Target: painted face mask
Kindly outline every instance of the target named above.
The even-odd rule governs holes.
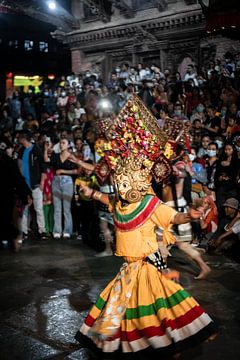
[[[117,176],[116,180],[116,184],[118,191],[119,196],[124,200],[126,200],[126,195],[130,190],[131,192],[132,187],[128,177],[122,174],[118,176]]]

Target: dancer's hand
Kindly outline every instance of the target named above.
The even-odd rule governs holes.
[[[190,208],[188,212],[188,213],[191,218],[192,219],[194,220],[202,218],[204,214],[204,210],[203,207],[199,207],[196,209]]]

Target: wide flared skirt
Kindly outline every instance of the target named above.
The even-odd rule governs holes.
[[[92,308],[76,336],[77,341],[85,337],[89,338],[101,352],[108,353],[121,352],[122,354],[151,351],[155,350],[162,355],[180,352],[209,338],[215,331],[212,320],[192,296],[178,284],[170,280],[160,273],[155,266],[143,261],[139,261],[131,264],[124,264],[115,278],[105,288]]]

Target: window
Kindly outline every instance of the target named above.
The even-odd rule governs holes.
[[[39,50],[40,52],[44,52],[47,53],[48,51],[48,43],[42,41],[40,42],[39,43]]]
[[[32,51],[33,49],[34,42],[30,40],[25,40],[24,43],[24,49],[27,51]]]
[[[9,40],[8,44],[9,46],[10,47],[16,49],[18,48],[18,40]]]

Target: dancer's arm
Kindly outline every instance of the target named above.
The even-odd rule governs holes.
[[[175,225],[184,224],[190,222],[194,220],[201,219],[203,215],[203,212],[201,208],[198,209],[198,210],[191,208],[190,208],[188,212],[189,213],[179,213],[179,212],[174,216],[172,220],[172,224],[177,224]]]
[[[104,194],[99,191],[97,191],[85,185],[80,185],[80,191],[83,192],[84,196],[88,197],[89,198],[93,198],[91,199],[97,200],[106,205],[109,205],[110,203],[108,194]]]
[[[95,167],[95,164],[90,164],[78,159],[72,154],[68,157],[68,161],[69,160],[81,167],[85,169],[90,171],[94,171]]]

